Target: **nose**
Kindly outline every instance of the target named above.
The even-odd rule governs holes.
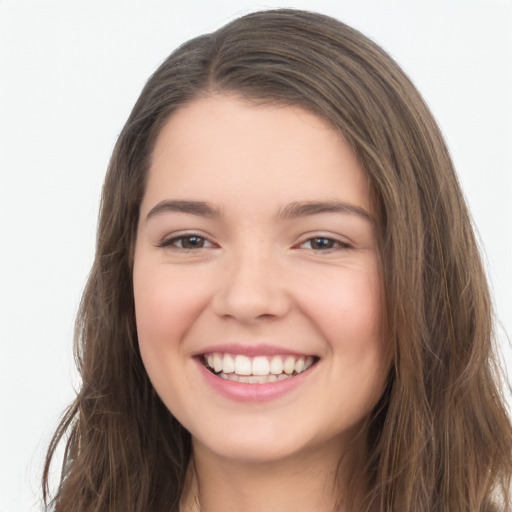
[[[226,272],[219,276],[219,286],[212,303],[215,312],[218,316],[234,319],[241,323],[249,324],[266,319],[274,319],[286,316],[291,306],[291,300],[286,288],[283,273],[275,259],[246,251],[245,255],[240,255],[228,262]]]

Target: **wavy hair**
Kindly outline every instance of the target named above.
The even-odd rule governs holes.
[[[492,310],[488,287],[470,219],[445,142],[425,102],[401,69],[383,50],[359,32],[327,16],[296,10],[273,10],[248,14],[211,33],[189,41],[168,57],[147,82],[118,139],[108,169],[102,195],[96,254],[76,322],[75,352],[82,383],[75,401],[65,413],[48,449],[43,478],[43,500],[57,512],[178,512],[191,450],[190,435],[167,410],[151,386],[139,353],[133,303],[132,264],[138,216],[155,139],[172,112],[204,94],[233,93],[250,100],[300,106],[328,121],[353,148],[369,178],[379,217],[378,231],[386,325],[385,335],[395,355],[386,390],[369,418],[366,434],[370,456],[360,476],[368,480],[370,491],[358,510],[440,512],[507,510],[512,469],[512,430],[502,394],[494,344]],[[47,477],[59,443],[66,444],[61,480],[54,496],[49,491]]]

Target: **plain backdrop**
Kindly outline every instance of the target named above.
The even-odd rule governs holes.
[[[0,508],[0,512],[23,512],[41,510],[39,484],[44,451],[61,413],[72,397],[77,383],[71,348],[74,316],[93,257],[98,198],[109,156],[117,136],[147,77],[176,46],[192,37],[212,30],[241,14],[266,7],[297,7],[327,13],[356,27],[387,49],[413,79],[432,109],[448,141],[480,237],[494,291],[496,307],[501,324],[500,343],[506,348],[507,333],[512,333],[512,177],[512,0],[410,1],[281,0],[263,2],[216,0],[38,2],[0,0]],[[508,368],[512,368],[510,352],[505,351]]]

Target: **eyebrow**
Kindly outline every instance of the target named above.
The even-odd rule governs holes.
[[[375,219],[364,209],[358,206],[343,202],[337,201],[318,202],[293,202],[279,209],[277,217],[283,220],[304,217],[326,213],[340,213],[354,215],[362,218],[375,224]],[[180,200],[164,200],[155,205],[149,212],[146,217],[146,221],[155,216],[162,213],[170,213],[174,212],[183,213],[211,218],[217,218],[221,216],[221,209],[217,206],[207,202],[202,201]]]
[[[329,201],[325,202],[293,202],[280,209],[277,216],[282,219],[290,219],[326,213],[340,213],[354,215],[362,218],[375,224],[375,218],[367,211],[363,208],[352,204],[338,201]]]
[[[151,209],[147,215],[146,221],[155,216],[161,213],[175,212],[184,213],[200,216],[216,218],[220,216],[220,208],[217,207],[207,202],[199,201],[177,200],[165,200],[160,202]]]

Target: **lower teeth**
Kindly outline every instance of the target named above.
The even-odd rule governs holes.
[[[222,372],[214,373],[221,378],[237,382],[255,384],[264,384],[284,380],[295,376],[298,373],[294,373],[290,375],[284,373],[277,375],[271,374],[263,376],[259,376],[251,375],[247,376],[243,375],[237,375],[236,373],[232,373],[226,374]]]

